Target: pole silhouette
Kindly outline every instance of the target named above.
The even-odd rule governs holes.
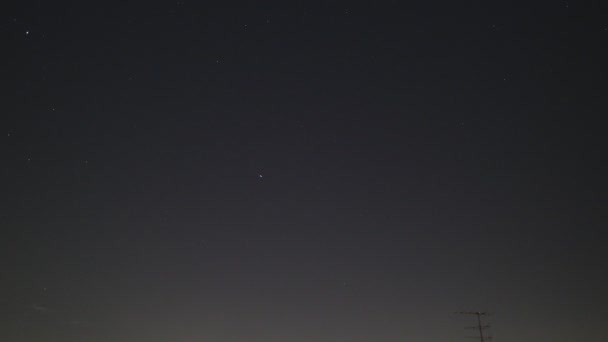
[[[487,312],[473,311],[468,311],[464,312],[457,312],[458,314],[467,315],[475,315],[477,318],[477,326],[473,327],[468,327],[464,329],[477,329],[479,332],[479,336],[475,336],[470,338],[479,338],[480,342],[484,342],[487,340],[491,339],[491,337],[484,337],[484,332],[483,334],[484,329],[488,328],[491,326],[489,325],[482,325],[481,316],[487,316],[491,315],[491,314]]]

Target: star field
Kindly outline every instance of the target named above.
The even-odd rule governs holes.
[[[1,140],[0,238],[0,341],[463,341],[475,319],[453,312],[491,310],[489,333],[497,340],[539,341],[602,340],[608,302],[605,241],[606,212],[606,141],[603,116],[607,113],[608,7],[599,2],[583,4],[559,1],[470,3],[435,1],[431,3],[372,2],[202,2],[186,1],[46,3],[36,1],[8,6],[0,12],[0,33],[3,43]]]

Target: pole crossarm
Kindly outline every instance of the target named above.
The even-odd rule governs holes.
[[[485,342],[486,340],[490,340],[493,338],[484,336],[484,330],[491,327],[489,324],[483,325],[481,320],[481,316],[489,316],[493,314],[488,312],[482,311],[460,311],[455,314],[468,315],[473,315],[477,317],[477,326],[469,326],[464,329],[477,329],[479,332],[479,336],[466,336],[466,338],[472,338],[479,339],[481,342]]]

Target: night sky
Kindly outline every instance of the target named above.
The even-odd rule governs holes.
[[[1,61],[0,118],[0,340],[10,342],[195,342],[338,342],[467,341],[464,336],[474,336],[475,317],[454,314],[465,309],[494,312],[488,319],[495,341],[606,341],[608,314],[608,225],[607,136],[603,118],[608,112],[608,3],[564,1],[419,1],[415,2],[291,1],[194,1],[100,2],[23,1],[0,9]]]

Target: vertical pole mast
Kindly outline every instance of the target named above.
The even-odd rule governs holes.
[[[478,323],[478,327],[480,335],[480,341],[483,342],[484,342],[483,331],[482,325],[481,323],[480,312],[477,312],[476,315],[477,315]]]
[[[483,331],[485,328],[489,328],[489,325],[485,325],[487,326],[482,325],[481,316],[486,316],[491,315],[491,313],[478,311],[469,311],[467,312],[457,312],[457,314],[468,315],[475,315],[477,318],[477,326],[466,327],[468,328],[475,329],[479,331],[479,336],[474,336],[474,338],[479,338],[480,342],[485,342],[486,338],[484,336]],[[490,337],[486,339],[491,339],[491,337]]]

